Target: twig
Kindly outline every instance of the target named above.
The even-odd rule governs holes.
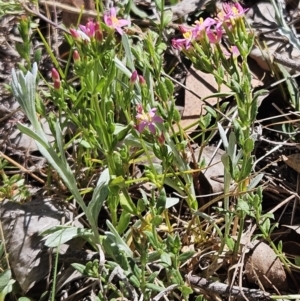
[[[266,300],[271,300],[271,294],[257,289],[250,289],[242,287],[234,286],[232,288],[228,285],[218,282],[210,281],[204,278],[189,274],[186,276],[186,280],[194,287],[199,288],[212,293],[219,294],[224,296],[228,296],[230,295],[236,298],[236,300],[244,300],[243,294],[251,301]]]
[[[32,176],[34,179],[43,184],[45,184],[45,181],[38,177],[29,170],[25,168],[21,165],[9,157],[4,154],[5,153],[0,152],[0,157],[1,157],[8,161],[12,164],[17,167],[23,172],[28,174]]]
[[[161,299],[167,292],[171,291],[178,286],[178,284],[174,284],[172,285],[171,285],[163,290],[152,299],[152,301],[157,301]]]

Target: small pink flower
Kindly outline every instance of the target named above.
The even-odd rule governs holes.
[[[70,32],[73,38],[77,41],[82,42],[80,41],[90,42],[90,39],[88,35],[79,29],[77,30],[73,28],[70,28]]]
[[[54,81],[53,86],[55,90],[59,90],[61,86],[61,82],[59,81]]]
[[[200,18],[198,22],[197,20],[195,23],[196,25],[195,30],[198,30],[196,31],[201,32],[205,30],[205,29],[214,25],[217,23],[216,20],[213,19],[209,17],[204,20],[202,19],[204,18]]]
[[[159,123],[163,123],[163,119],[159,116],[156,115],[156,108],[151,109],[150,111],[146,113],[143,109],[142,105],[140,104],[138,104],[136,110],[137,108],[137,113],[136,117],[137,121],[136,130],[137,128],[138,132],[142,133],[147,126],[148,128],[153,135],[156,133],[156,129],[155,124]]]
[[[223,52],[225,56],[230,57],[232,54],[233,58],[237,58],[240,54],[239,50],[237,46],[231,46],[230,48],[230,52],[228,52],[228,51],[224,49]]]
[[[52,68],[51,72],[51,76],[54,83],[53,82],[54,89],[59,90],[61,85],[60,76],[58,72],[55,68]]]
[[[88,21],[86,25],[79,25],[80,30],[90,38],[90,39],[95,38],[98,40],[101,38],[98,37],[102,37],[102,35],[99,24],[98,22]],[[102,38],[100,39],[102,40]]]
[[[206,31],[206,33],[210,43],[214,44],[219,43],[222,37],[223,32],[221,28],[217,26],[215,29],[215,30],[210,29],[212,28],[207,28]]]
[[[56,70],[58,69],[52,68],[51,71],[51,77],[53,81],[58,80],[60,80],[60,76],[58,71]]]
[[[116,16],[116,11],[114,7],[112,7],[109,13],[104,15],[104,21],[106,25],[117,30],[120,35],[124,34],[123,33],[122,27],[123,27],[129,24],[129,21],[124,19],[118,19]]]
[[[146,85],[146,81],[144,77],[141,75],[138,76],[138,77],[140,85]]]
[[[236,18],[243,17],[247,9],[246,10],[237,2],[236,2],[232,4],[226,3],[223,4],[223,9],[226,15],[226,16]]]
[[[133,84],[138,80],[138,74],[137,70],[134,70],[130,78],[130,83]]]
[[[233,25],[234,25],[234,19],[238,19],[243,17],[245,13],[248,9],[244,9],[238,2],[233,3],[235,4],[224,3],[223,6],[223,11],[218,14],[218,18],[219,22],[224,23],[226,23],[229,28]]]
[[[73,55],[72,56],[75,63],[81,62],[80,61],[80,56],[77,50],[74,50]]]
[[[159,143],[162,145],[165,143],[165,138],[163,134],[164,133],[160,133],[162,134],[157,137]]]
[[[231,46],[231,49],[230,49],[234,58],[238,57],[240,54],[240,52],[237,46]]]
[[[195,38],[197,34],[194,30],[193,28],[189,28],[182,26],[179,27],[179,28],[183,35],[183,38],[181,39],[173,39],[172,41],[172,45],[175,49],[179,49],[179,50],[183,49],[187,49],[186,50],[190,48],[192,44],[192,42]]]

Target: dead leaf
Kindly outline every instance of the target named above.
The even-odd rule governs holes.
[[[195,93],[201,98],[203,98],[217,92],[217,84],[212,74],[208,74],[195,69],[194,67],[190,67],[190,73],[186,79],[186,84],[187,88]],[[202,108],[204,104],[201,100],[190,92],[186,90],[185,95],[185,104],[184,111],[181,122],[182,128],[186,127],[199,119],[200,114],[205,114],[205,110]],[[217,98],[210,98],[206,101],[213,106],[218,102]],[[223,85],[221,89],[222,92],[230,92],[229,88]],[[198,125],[196,125],[189,129],[189,131],[193,131]]]
[[[71,213],[50,201],[44,200],[32,201],[24,204],[8,201],[1,202],[0,214],[4,237],[6,244],[6,248],[9,255],[9,262],[15,278],[19,284],[24,294],[37,283],[48,275],[51,269],[50,265],[52,253],[44,245],[42,238],[39,234],[42,231],[61,224],[63,219],[69,221]],[[60,252],[65,252],[68,246],[63,244],[60,248]]]
[[[288,156],[283,155],[282,158],[283,162],[293,169],[299,173],[300,173],[300,154],[298,153],[293,154]]]
[[[282,225],[282,226],[289,228],[293,230],[298,234],[300,234],[300,225]]]
[[[204,98],[218,92],[231,92],[229,88],[225,85],[221,85],[220,91],[218,91],[218,86],[212,74],[208,74],[191,67],[190,72],[186,79],[186,87],[197,95],[199,96],[199,98],[193,94],[187,90],[185,92],[185,105],[183,115],[180,124],[184,128],[195,122],[199,119],[200,115],[204,115],[206,112],[203,108],[204,102],[200,98]],[[214,97],[206,99],[206,100],[211,106],[215,106],[218,102],[218,98]],[[254,75],[252,81],[252,86],[256,87],[262,84]],[[196,125],[190,128],[189,131],[193,131],[198,125],[197,123]]]
[[[246,255],[245,272],[247,278],[249,282],[257,284],[261,283],[265,289],[276,287],[278,289],[283,290],[288,288],[286,274],[283,268],[280,260],[272,249],[265,243],[257,240],[253,242],[253,246],[252,251]]]
[[[223,192],[224,190],[224,185],[223,181],[224,169],[223,163],[221,161],[221,157],[224,153],[224,151],[220,149],[219,148],[214,157],[211,156],[214,154],[216,147],[214,146],[207,146],[202,150],[201,159],[199,160],[204,160],[207,167],[202,173],[203,175],[208,181],[211,187],[212,193],[216,193]],[[198,158],[200,150],[200,148],[195,151],[195,157]]]

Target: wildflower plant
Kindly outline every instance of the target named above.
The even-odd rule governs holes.
[[[173,82],[163,75],[161,50],[165,47],[160,39],[160,35],[150,31],[141,37],[137,35],[132,38],[126,32],[130,22],[117,16],[117,9],[112,8],[96,21],[91,19],[85,24],[70,28],[65,37],[70,46],[68,62],[63,69],[54,57],[49,94],[44,91],[55,109],[52,113],[46,111],[36,94],[38,71],[38,64],[28,64],[29,71],[13,71],[13,92],[33,127],[34,131],[20,124],[19,129],[36,140],[40,151],[57,172],[85,215],[91,229],[80,230],[75,227],[61,227],[44,232],[45,244],[52,248],[76,236],[83,236],[96,250],[103,248],[104,254],[111,259],[102,270],[94,270],[96,263],[91,263],[85,267],[75,265],[78,270],[103,282],[103,286],[109,290],[108,271],[112,272],[116,268],[127,275],[133,274],[130,281],[140,289],[146,300],[151,299],[155,291],[164,291],[169,284],[179,288],[186,299],[191,291],[185,284],[178,267],[192,256],[193,252],[181,252],[177,236],[171,232],[173,228],[167,210],[179,202],[179,198],[167,195],[166,186],[172,187],[176,192],[186,196],[186,202],[189,208],[197,209],[192,171],[178,144],[178,137],[172,137],[174,130],[172,125],[180,120],[180,115],[176,109],[173,96],[174,89]],[[168,276],[177,275],[175,280],[167,277],[164,283],[158,282],[149,271],[148,263],[155,261],[163,262]],[[54,143],[48,142],[37,118],[37,111],[46,118],[56,139]],[[108,210],[105,235],[100,235],[98,229],[99,214],[104,204]],[[139,178],[132,174],[132,170],[140,161],[144,161],[145,173]],[[163,239],[156,230],[160,227],[166,227],[170,235]],[[140,196],[137,202],[133,197],[132,187],[139,187]],[[138,267],[131,266],[135,259],[131,246],[142,264]],[[151,184],[149,193],[145,193],[144,183]],[[93,187],[89,186],[95,175],[99,178]],[[86,203],[86,197],[92,191],[91,199]],[[50,176],[49,181],[55,180]]]
[[[238,193],[246,193],[249,188],[249,178],[252,170],[253,162],[252,152],[254,148],[254,135],[252,131],[252,127],[256,117],[258,107],[257,98],[262,91],[253,94],[251,83],[251,74],[247,60],[249,54],[253,46],[254,40],[254,34],[251,29],[247,28],[245,24],[244,17],[245,9],[237,2],[235,3],[224,3],[222,11],[218,13],[217,17],[213,19],[200,20],[193,26],[188,29],[184,28],[180,28],[185,39],[174,39],[172,42],[173,47],[182,51],[192,62],[195,67],[203,72],[212,73],[219,87],[223,84],[230,88],[234,93],[234,97],[236,101],[237,111],[231,120],[233,124],[234,131],[228,139],[224,130],[219,123],[219,130],[226,152],[222,157],[222,161],[224,165],[224,182],[225,194],[229,194],[232,180],[238,185]],[[229,197],[225,197],[224,201],[225,223],[225,233],[224,237],[227,245],[236,252],[239,241],[235,243],[229,238],[230,225],[232,224],[234,217],[229,211]],[[228,50],[221,46],[221,41],[222,37],[226,39],[229,46]],[[241,218],[239,235],[243,234],[242,233],[244,218]]]

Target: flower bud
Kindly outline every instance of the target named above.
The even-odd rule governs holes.
[[[130,83],[133,84],[137,81],[138,75],[137,71],[136,70],[134,71],[133,72],[130,78]]]
[[[51,76],[54,83],[54,89],[59,90],[61,85],[60,76],[58,72],[55,68],[52,68],[51,72]]]
[[[75,63],[79,63],[80,61],[80,56],[77,50],[74,50],[73,53],[73,59]]]
[[[146,82],[144,77],[140,75],[138,76],[140,85],[146,85]]]
[[[60,76],[58,72],[55,68],[52,68],[51,71],[51,76],[53,81],[55,81],[60,80]]]
[[[75,40],[81,40],[81,37],[77,30],[73,28],[68,29],[70,30],[70,33]]]
[[[59,90],[61,86],[61,84],[60,80],[56,80],[54,81],[54,85],[53,85],[55,90]]]

